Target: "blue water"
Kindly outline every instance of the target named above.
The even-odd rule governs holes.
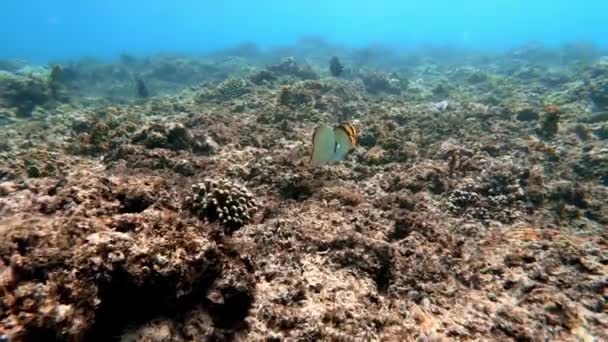
[[[532,41],[553,45],[579,40],[584,40],[608,47],[608,0],[561,1],[557,0],[427,0],[420,1],[294,0],[226,0],[218,1],[196,0],[3,0],[0,6],[0,58],[20,58],[35,61],[75,58],[85,55],[100,57],[111,57],[123,52],[139,55],[161,52],[202,53],[248,41],[266,47],[290,43],[303,36],[314,35],[342,45],[357,47],[373,42],[405,47],[430,44],[445,44],[484,49],[506,49]]]

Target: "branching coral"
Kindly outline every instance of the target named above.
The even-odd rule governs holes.
[[[252,216],[257,210],[257,204],[252,195],[247,189],[228,180],[224,179],[214,180],[207,179],[203,182],[192,186],[192,195],[188,200],[193,211],[200,217],[212,221],[218,220],[231,232],[237,230],[247,223],[251,222]]]
[[[247,84],[244,80],[236,78],[229,78],[221,82],[218,86],[218,92],[223,98],[228,99],[236,98],[242,95],[246,92],[246,88]]]

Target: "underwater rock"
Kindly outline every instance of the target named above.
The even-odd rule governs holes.
[[[375,146],[371,148],[364,154],[363,159],[366,163],[372,165],[376,165],[381,164],[387,162],[388,152],[383,149],[379,146]]]
[[[236,46],[230,48],[222,49],[213,54],[213,56],[222,58],[231,57],[235,57],[253,59],[260,56],[261,52],[260,48],[255,43],[251,42],[246,42],[248,43],[243,43]]]
[[[592,42],[581,40],[579,41],[567,42],[561,46],[559,53],[562,60],[567,61],[573,64],[588,64],[592,63],[602,56],[602,49],[597,45]]]
[[[16,122],[16,113],[12,110],[11,110],[4,108],[0,108],[0,126],[5,125]]]
[[[148,79],[155,79],[173,83],[194,84],[201,81],[201,75],[217,72],[217,68],[211,65],[204,64],[199,61],[178,56],[161,56],[161,57],[148,61],[147,66],[149,70],[144,76]]]
[[[376,145],[379,139],[382,134],[381,128],[375,125],[371,125],[368,127],[359,134],[358,141],[358,145],[365,147],[370,148]]]
[[[467,82],[471,84],[478,84],[483,83],[489,80],[490,78],[488,74],[482,71],[477,70],[477,71],[471,73],[467,78]]]
[[[337,109],[339,120],[337,120],[341,122],[348,121],[352,121],[355,117],[358,111],[357,104],[353,101],[345,103],[340,102]]]
[[[545,108],[545,112],[541,119],[540,123],[540,127],[538,129],[538,134],[543,137],[547,139],[551,139],[557,134],[558,130],[558,126],[560,119],[560,107],[554,105],[550,105]]]
[[[2,59],[4,60],[0,60],[0,71],[6,71],[11,73],[15,73],[20,69],[26,66],[28,64],[24,61],[18,60],[6,60]]]
[[[326,97],[324,96],[330,89],[326,83],[315,81],[300,81],[293,84],[282,86],[279,91],[277,102],[281,105],[296,109],[300,107],[306,107],[310,106],[320,110],[327,110],[329,103],[330,97]]]
[[[536,110],[533,106],[529,105],[525,105],[523,106],[519,106],[515,111],[515,118],[520,121],[534,121],[538,120],[540,116],[538,110]]]
[[[51,93],[51,97],[56,100],[60,100],[66,103],[69,99],[67,96],[64,85],[62,83],[62,76],[64,72],[63,68],[57,64],[53,64],[50,69],[47,76],[47,83]]]
[[[593,132],[599,139],[604,140],[608,139],[608,124],[604,124],[598,128]]]
[[[273,72],[266,70],[261,70],[250,76],[250,78],[251,82],[257,85],[267,84],[272,82],[276,80],[277,78]]]
[[[59,79],[71,94],[78,98],[88,96],[109,100],[114,103],[130,102],[138,98],[134,75],[140,77],[144,82],[150,94],[159,94],[174,93],[178,91],[205,83],[214,83],[222,81],[242,67],[239,63],[225,63],[198,58],[162,54],[153,56],[138,58],[127,55],[122,56],[123,60],[118,63],[109,63],[91,58],[83,58],[62,65],[63,73]]]
[[[553,56],[555,56],[550,49],[546,47],[542,44],[537,42],[532,42],[516,48],[511,51],[511,55],[517,59],[531,63],[539,62],[540,63],[548,61]]]
[[[53,99],[51,89],[49,85],[48,79],[42,76],[22,76],[0,71],[0,106],[7,107],[16,107],[18,116],[30,116],[36,106],[42,106],[47,104]]]
[[[602,78],[598,78],[590,80],[588,85],[588,89],[591,99],[595,105],[601,109],[608,110],[608,74]]]
[[[335,77],[339,77],[342,73],[344,69],[344,67],[340,62],[338,58],[339,57],[333,56],[330,60],[329,64],[329,68],[331,75]]]
[[[140,76],[136,75],[134,78],[135,84],[135,90],[137,97],[144,99],[149,97],[149,92],[145,82],[144,81]]]
[[[584,152],[579,162],[574,164],[574,169],[577,175],[585,179],[598,179],[604,186],[608,186],[608,148],[596,147]]]
[[[173,150],[191,150],[193,153],[205,155],[216,153],[219,147],[210,137],[204,136],[193,136],[182,124],[164,125],[157,124],[147,128],[139,132],[132,138],[132,142],[136,144],[141,144],[149,148],[165,148]]]
[[[582,118],[581,121],[591,123],[596,123],[601,122],[608,121],[608,110],[606,111],[594,112],[590,113],[587,117]]]
[[[312,103],[313,100],[312,93],[301,87],[287,86],[283,86],[280,91],[278,98],[278,103],[281,105],[294,108]]]
[[[138,58],[135,56],[124,52],[119,55],[119,59],[121,63],[127,66],[132,67],[136,65],[140,62]]]
[[[523,65],[518,68],[513,72],[511,76],[520,80],[529,82],[536,80],[540,80],[544,78],[546,74],[546,69],[531,65]]]
[[[608,77],[605,78],[607,79],[597,80],[590,81],[588,86],[589,92],[591,99],[596,106],[603,110],[608,110]]]
[[[203,182],[192,186],[192,195],[186,199],[186,202],[199,217],[211,221],[219,220],[229,233],[239,229],[244,225],[250,223],[253,215],[258,209],[257,204],[252,195],[246,188],[224,179],[215,180],[207,179]]]
[[[67,123],[71,134],[70,144],[66,148],[71,153],[81,155],[97,155],[101,153],[107,152],[112,148],[124,144],[128,144],[137,130],[141,125],[140,121],[132,116],[125,115],[124,109],[111,106],[100,108],[92,112],[75,112],[70,115],[70,119]]]
[[[590,98],[597,107],[601,110],[608,110],[608,58],[602,58],[600,61],[591,66],[587,72],[586,87]]]
[[[217,318],[211,326],[212,330],[223,323],[242,320],[250,306],[255,284],[236,254],[224,255],[217,244],[203,235],[204,227],[194,227],[172,211],[153,207],[151,203],[161,199],[166,189],[161,178],[140,175],[128,178],[99,176],[90,170],[80,170],[77,174],[67,176],[60,182],[40,183],[40,199],[32,208],[28,201],[17,201],[14,206],[22,210],[45,212],[45,221],[32,226],[18,213],[3,212],[3,227],[0,231],[0,289],[3,299],[0,303],[0,320],[3,334],[11,341],[66,340],[72,341],[113,340],[126,328],[149,320],[156,316],[171,315],[175,308],[195,304]],[[209,305],[198,293],[217,292],[224,302]],[[30,195],[31,189],[20,188],[17,197]],[[231,317],[221,312],[229,312],[237,315]],[[32,276],[39,271],[44,277]],[[66,223],[67,215],[72,223]]]
[[[278,64],[269,66],[268,70],[278,75],[283,76],[290,76],[304,80],[316,80],[320,78],[309,65],[301,65],[296,62],[295,58],[291,57],[287,57]]]
[[[500,222],[507,223],[511,222],[521,215],[524,209],[524,190],[520,185],[520,178],[524,175],[523,171],[510,161],[492,161],[489,164],[474,181],[452,191],[448,199],[448,208],[452,213],[469,218],[473,218],[483,220],[496,220]]]
[[[582,124],[578,124],[569,130],[572,130],[570,131],[576,134],[577,138],[581,140],[582,141],[588,141],[591,137],[591,130],[586,125]]]
[[[401,93],[401,80],[395,77],[391,77],[387,74],[382,72],[376,71],[369,71],[360,74],[359,76],[363,82],[366,90],[372,94],[386,93],[391,94],[397,94]]]
[[[442,82],[433,87],[431,91],[434,97],[434,98],[439,99],[442,101],[447,98],[449,98],[451,90],[452,90],[449,84]]]
[[[572,74],[564,71],[547,71],[539,79],[545,86],[553,88],[557,88],[563,85],[573,81]]]
[[[400,162],[413,161],[419,156],[418,147],[415,143],[409,142],[404,142],[402,146],[396,150],[392,152],[393,159]]]
[[[357,191],[352,189],[348,189],[341,187],[324,187],[320,192],[319,196],[323,200],[329,202],[333,200],[339,201],[342,205],[347,206],[356,206],[366,201],[365,196]]]
[[[146,341],[155,342],[176,340],[177,336],[177,333],[172,323],[168,320],[161,321],[150,322],[143,326],[123,333],[121,336],[119,341],[124,342],[131,342]]]

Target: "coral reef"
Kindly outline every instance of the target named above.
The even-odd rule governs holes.
[[[590,98],[594,103],[597,106],[603,109],[608,109],[608,58],[604,57],[598,62],[594,64],[589,68],[587,78],[587,83],[586,87]]]
[[[318,76],[310,66],[305,64],[305,65],[298,64],[294,57],[288,57],[283,59],[280,63],[273,65],[269,66],[268,70],[278,75],[283,76],[291,76],[303,80],[315,80],[319,78]]]
[[[48,104],[52,99],[52,91],[49,85],[48,80],[45,76],[36,75],[22,76],[5,72],[0,72],[0,107],[16,108],[18,116],[31,116],[36,106],[43,106]]]
[[[249,44],[198,57],[162,55],[142,57],[123,54],[116,63],[85,58],[44,68],[13,61],[0,62],[0,161],[0,340],[11,341],[412,341],[417,340],[578,341],[608,340],[606,300],[608,197],[608,124],[602,92],[606,71],[602,51],[584,44],[552,48],[532,44],[503,54],[428,47],[402,54],[381,45],[349,50],[310,36],[294,45],[263,50]],[[343,121],[355,122],[360,131],[356,147],[344,162],[309,169],[312,131],[320,125],[335,125]],[[334,78],[327,69],[333,55],[350,67]],[[138,98],[132,75],[139,75],[154,96]]]
[[[137,97],[146,99],[145,98],[149,97],[149,92],[147,87],[144,81],[141,77],[137,76],[136,75],[134,79],[135,83],[135,89]]]
[[[401,80],[395,77],[391,77],[387,74],[380,72],[375,71],[371,72],[365,72],[360,75],[361,79],[365,85],[365,89],[370,93],[375,94],[382,93],[382,92],[390,94],[399,94],[401,91]]]
[[[261,70],[250,76],[251,83],[252,82],[257,85],[262,85],[266,83],[270,83],[276,80],[277,78],[274,73],[271,72],[267,70]]]
[[[295,107],[304,106],[309,104],[313,102],[313,96],[312,92],[304,87],[296,85],[297,86],[286,86],[282,87],[279,93],[278,100],[277,100],[280,105],[291,107]]]

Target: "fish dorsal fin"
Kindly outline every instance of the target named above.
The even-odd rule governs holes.
[[[309,164],[311,167],[315,167],[323,165],[330,162],[334,160],[334,156],[336,147],[336,141],[334,131],[329,125],[323,125],[316,128],[313,137],[313,141],[312,152]]]

